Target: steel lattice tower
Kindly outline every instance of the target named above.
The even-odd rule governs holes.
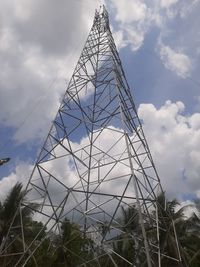
[[[38,236],[33,236],[27,245],[24,237],[23,226],[23,214],[19,211],[30,202],[40,204],[34,214],[36,220],[42,221],[49,236],[60,233],[60,226],[65,218],[78,225],[81,233],[91,241],[87,249],[93,253],[92,259],[83,258],[80,266],[162,266],[162,260],[165,256],[173,263],[169,266],[182,266],[175,230],[173,235],[176,242],[177,257],[172,257],[161,250],[160,243],[161,231],[167,232],[169,230],[167,225],[160,226],[160,217],[157,196],[162,193],[162,189],[135,106],[109,26],[107,10],[103,7],[100,11],[95,14],[93,25],[75,69],[57,114],[43,146],[26,189],[27,194],[18,211],[21,217],[21,221],[19,235],[23,242],[18,262],[15,266],[25,266],[44,240],[37,241],[37,247],[34,242]],[[126,211],[137,210],[130,217],[131,222],[138,221],[137,230],[128,233],[124,224],[120,218],[122,210]],[[130,257],[116,249],[113,243],[117,244],[118,241],[122,242],[127,240],[134,243],[134,260],[130,261]],[[11,241],[7,237],[1,248],[2,255],[6,256]],[[105,256],[109,259],[109,263],[100,263]],[[149,233],[154,232],[154,239]],[[141,264],[141,256],[145,264]],[[180,261],[180,265],[172,264]],[[147,228],[151,224],[151,231]],[[10,233],[13,226],[11,224]]]

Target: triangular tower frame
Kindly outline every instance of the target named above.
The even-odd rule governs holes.
[[[104,6],[100,11],[96,11],[92,28],[77,64],[55,119],[40,153],[26,189],[26,197],[21,203],[18,211],[21,217],[18,236],[23,240],[21,251],[17,253],[18,261],[15,266],[25,266],[45,239],[40,239],[35,246],[35,242],[38,238],[38,234],[27,244],[24,236],[23,215],[20,211],[30,203],[37,203],[39,207],[34,210],[35,219],[42,222],[49,236],[55,232],[58,236],[61,231],[60,226],[65,218],[78,225],[81,233],[91,241],[92,245],[88,245],[88,250],[92,251],[93,255],[92,259],[83,259],[79,266],[103,266],[101,262],[103,255],[109,258],[108,266],[162,266],[162,258],[167,257],[173,262],[179,262],[181,267],[181,260],[176,233],[174,228],[174,237],[176,241],[177,257],[171,257],[161,250],[160,243],[160,231],[169,232],[169,228],[161,229],[159,220],[157,196],[163,192],[137,112],[110,29],[108,14]],[[138,220],[140,229],[134,234],[127,234],[124,223],[119,219],[122,210],[134,210],[138,212],[132,214],[131,221]],[[119,238],[125,238],[125,233],[127,240],[134,240],[135,247],[133,260],[117,251],[112,243],[117,243]],[[15,215],[9,232],[1,246],[1,256],[9,256],[10,241],[9,236],[14,226]],[[147,225],[151,226],[156,233],[154,241],[150,240]],[[142,252],[144,265],[142,265],[140,256]]]

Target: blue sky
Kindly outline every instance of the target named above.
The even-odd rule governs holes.
[[[200,7],[200,0],[191,0],[189,5],[187,0],[154,0],[150,1],[140,0],[106,0],[105,4],[109,13],[112,31],[117,45],[125,72],[141,118],[144,124],[144,129],[164,187],[170,196],[185,200],[195,196],[200,197],[200,184],[199,180],[200,168],[200,79],[199,74],[200,60],[200,19],[199,15]],[[104,1],[82,0],[64,0],[57,2],[53,1],[25,0],[18,1],[0,0],[1,7],[0,12],[1,21],[0,44],[0,62],[1,66],[0,81],[0,104],[1,108],[0,119],[0,157],[11,157],[11,161],[0,169],[0,189],[3,196],[16,181],[26,182],[30,174],[34,162],[58,108],[60,100],[66,89],[66,85],[72,73],[91,27],[95,10]]]

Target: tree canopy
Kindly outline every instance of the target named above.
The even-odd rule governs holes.
[[[34,211],[40,207],[33,203],[29,203],[19,209],[19,204],[26,196],[21,183],[17,183],[11,190],[3,202],[0,202],[0,245],[3,252],[4,248],[4,240],[9,239],[14,240],[6,253],[12,255],[9,257],[0,256],[0,266],[10,267],[14,266],[18,261],[20,256],[19,252],[23,246],[28,246],[32,236],[37,236],[30,252],[29,260],[26,264],[27,267],[43,267],[47,266],[54,267],[72,267],[81,265],[90,267],[99,266],[108,267],[121,266],[125,267],[132,266],[147,266],[146,257],[138,238],[142,235],[140,225],[137,207],[133,203],[126,207],[122,206],[119,218],[119,225],[114,227],[120,227],[121,234],[111,240],[110,244],[111,248],[111,252],[101,251],[95,251],[92,249],[95,245],[90,237],[84,234],[80,226],[66,218],[62,222],[60,226],[60,232],[51,236],[48,233],[42,222],[37,221],[33,219]],[[161,229],[168,229],[160,232],[160,237],[159,235],[161,255],[169,255],[169,257],[161,257],[161,267],[198,267],[200,260],[200,200],[195,200],[194,202],[197,212],[193,212],[190,217],[185,217],[186,206],[180,208],[177,200],[168,200],[163,192],[158,196],[156,201],[159,225]],[[157,233],[155,228],[150,222],[145,224],[147,234],[152,243],[154,242]],[[183,264],[171,262],[170,257],[176,257],[179,252]],[[24,241],[21,237],[21,227],[22,223],[24,231]],[[105,226],[101,225],[103,233]],[[97,259],[95,262],[94,258],[94,252]],[[178,239],[179,249],[176,245]],[[123,261],[123,256],[127,261]],[[12,230],[10,227],[12,223]]]

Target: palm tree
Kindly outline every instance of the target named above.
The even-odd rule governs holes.
[[[16,183],[13,188],[12,188],[3,202],[0,202],[0,245],[2,254],[6,254],[13,253],[17,255],[17,252],[22,251],[23,246],[24,244],[22,238],[22,234],[21,230],[23,224],[24,237],[26,240],[34,228],[34,232],[37,224],[33,224],[32,216],[35,210],[39,207],[37,204],[30,203],[25,206],[20,206],[21,201],[25,198],[25,190],[21,189],[23,187],[21,183]],[[1,266],[13,266],[13,260],[15,261],[19,256],[13,257],[4,257],[0,258]],[[4,245],[6,239],[6,243],[10,243],[11,244],[7,249],[5,243]],[[40,227],[41,230],[41,224]],[[22,220],[23,217],[23,222]],[[7,261],[8,258],[8,263]]]
[[[60,235],[57,235],[53,241],[53,243],[56,248],[55,258],[54,261],[51,266],[54,267],[62,267],[66,266],[68,267],[79,266],[79,264],[92,260],[91,250],[90,249],[92,241],[80,231],[80,229],[78,225],[69,221],[68,219],[65,219],[62,224],[61,227],[61,231]],[[88,263],[84,265],[82,266],[95,266],[92,264]]]
[[[141,238],[137,238],[141,236],[141,229],[140,227],[138,211],[135,205],[131,205],[126,208],[122,206],[121,208],[122,214],[121,212],[121,216],[119,219],[119,224],[121,225],[120,229],[122,233],[118,236],[114,242],[113,247],[116,254],[114,255],[115,260],[119,266],[129,267],[131,265],[127,262],[129,262],[136,265],[137,266],[141,266],[144,261],[144,254],[141,249],[141,242],[138,240],[142,240]],[[121,256],[116,256],[117,254]],[[127,260],[123,260],[123,259],[123,258]]]
[[[165,196],[165,193],[163,193],[158,196],[156,201],[160,231],[159,232],[159,244],[161,251],[161,259],[162,267],[184,267],[188,266],[186,262],[187,254],[183,245],[183,234],[182,230],[184,225],[186,226],[186,220],[184,214],[185,207],[178,209],[177,208],[179,204],[176,200],[168,201]],[[142,244],[137,240],[142,240],[142,235],[139,221],[139,217],[138,212],[136,206],[131,205],[126,209],[122,206],[122,212],[120,220],[121,228],[123,232],[114,243],[114,250],[120,255],[130,262],[138,266],[146,266],[146,258],[143,252],[142,248]],[[153,243],[157,243],[157,235],[156,226],[150,222],[148,223],[146,222],[144,226],[149,240]],[[171,259],[172,258],[179,259],[179,255],[180,253],[183,263],[177,262]],[[126,266],[126,264],[123,260],[119,258],[118,261],[119,265]],[[157,256],[155,254],[154,262],[154,266],[158,266],[157,260]],[[179,248],[177,246],[177,242],[179,242]],[[131,266],[128,262],[127,266]],[[165,258],[165,255],[170,256]],[[180,252],[178,249],[180,248]]]
[[[179,204],[176,199],[169,201],[167,200],[164,192],[162,192],[157,198],[156,202],[158,215],[159,225],[159,239],[160,245],[159,243],[161,254],[161,260],[162,266],[174,266],[172,267],[178,266],[182,267],[182,263],[181,265],[177,260],[177,263],[169,258],[165,257],[165,255],[170,256],[170,257],[178,260],[180,259],[179,248],[177,237],[177,226],[183,222],[184,217],[183,208],[176,211],[176,208]],[[156,232],[155,235],[156,237]]]
[[[195,207],[196,211],[192,213],[192,215],[184,221],[186,222],[182,225],[182,230],[181,228],[182,233],[186,233],[182,236],[181,242],[182,246],[183,247],[186,254],[187,259],[189,263],[189,266],[193,267],[197,267],[199,266],[200,258],[200,200],[195,198],[193,207]]]
[[[162,266],[166,267],[170,266],[177,267],[195,267],[199,266],[200,254],[200,220],[195,213],[190,217],[188,219],[185,215],[185,212],[188,206],[183,206],[182,208],[178,208],[180,204],[176,199],[170,201],[166,199],[165,193],[163,193],[158,196],[156,204],[157,204],[160,233],[159,239],[160,239],[161,256],[161,260]],[[173,258],[181,258],[183,262],[175,262],[164,256],[165,254]],[[151,237],[153,240],[156,235],[155,231],[152,231]],[[176,246],[178,241],[178,247]]]

